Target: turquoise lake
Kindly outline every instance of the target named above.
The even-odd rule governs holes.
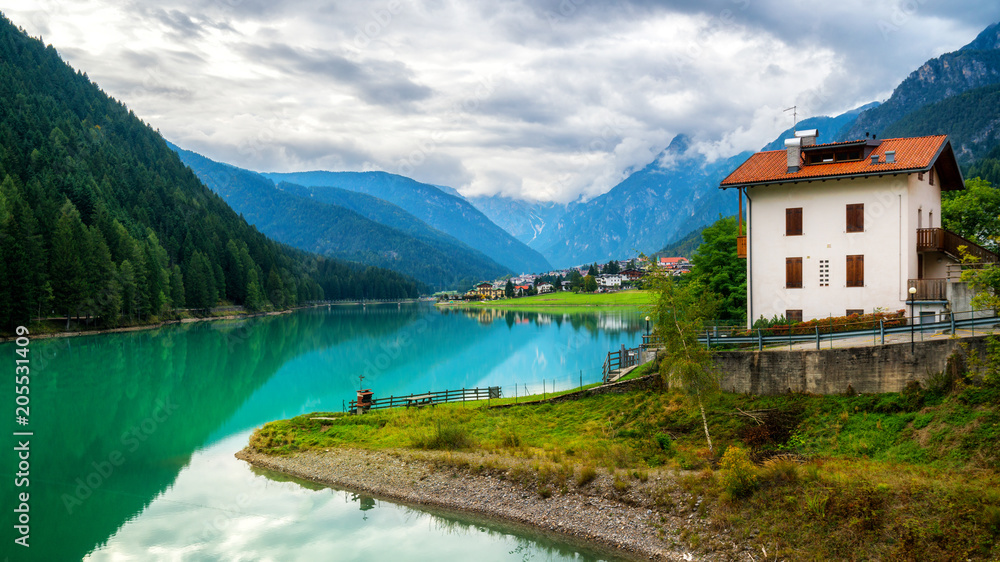
[[[425,303],[327,307],[237,321],[198,322],[136,332],[30,341],[30,414],[28,426],[16,425],[14,385],[4,384],[0,396],[9,413],[3,456],[3,555],[11,560],[534,560],[615,560],[615,556],[556,537],[468,516],[403,506],[252,469],[232,456],[246,445],[252,430],[269,421],[315,411],[340,411],[361,383],[381,396],[500,385],[504,396],[558,390],[598,381],[607,351],[637,344],[645,327],[640,313],[615,311],[589,314],[541,314],[492,311],[440,311]],[[18,493],[29,492],[29,549],[16,544]],[[15,448],[26,439],[30,441],[28,486],[14,487],[19,460]],[[12,373],[17,358],[14,343],[0,344],[0,358]]]

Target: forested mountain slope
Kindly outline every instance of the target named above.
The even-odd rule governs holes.
[[[364,268],[298,252],[270,241],[248,224],[197,179],[157,133],[126,108],[62,61],[57,52],[0,18],[0,172],[0,321],[4,327],[28,322],[30,316],[57,314],[77,316],[106,325],[147,321],[176,307],[207,308],[222,300],[255,308],[280,307],[332,295],[353,296],[376,292],[381,296],[414,296],[419,291],[415,282],[393,272]]]

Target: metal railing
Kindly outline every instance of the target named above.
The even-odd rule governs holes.
[[[865,322],[873,326],[859,329],[843,329],[845,324],[832,324],[828,326],[815,325],[810,333],[802,333],[802,329],[788,326],[748,330],[744,328],[714,327],[706,330],[698,341],[709,347],[752,347],[761,350],[765,347],[779,345],[791,346],[798,343],[815,342],[817,350],[821,348],[823,343],[847,338],[871,338],[871,345],[884,345],[886,334],[924,333],[941,331],[953,334],[960,329],[971,329],[973,336],[978,328],[986,333],[985,328],[1000,325],[1000,319],[993,310],[971,310],[955,312],[934,313],[934,321],[929,321],[927,316],[894,317]]]

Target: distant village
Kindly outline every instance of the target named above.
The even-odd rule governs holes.
[[[613,260],[601,265],[596,263],[538,274],[525,274],[480,282],[464,293],[444,292],[436,295],[439,301],[474,301],[508,299],[562,291],[569,292],[589,292],[606,293],[641,288],[643,279],[653,267],[668,274],[679,275],[690,271],[692,265],[686,257],[659,257],[653,266],[646,258],[641,257],[628,260]]]

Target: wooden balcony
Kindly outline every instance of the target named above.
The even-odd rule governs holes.
[[[959,248],[964,246],[964,252],[980,261],[994,263],[998,261],[997,255],[958,235],[941,228],[926,228],[917,230],[917,252],[940,251],[958,260],[962,260],[963,254]]]
[[[737,244],[737,258],[747,258],[747,236],[736,236]]]
[[[947,279],[943,278],[935,278],[931,279],[908,279],[908,289],[915,286],[917,290],[912,300],[919,301],[942,301],[946,300],[946,289]]]

